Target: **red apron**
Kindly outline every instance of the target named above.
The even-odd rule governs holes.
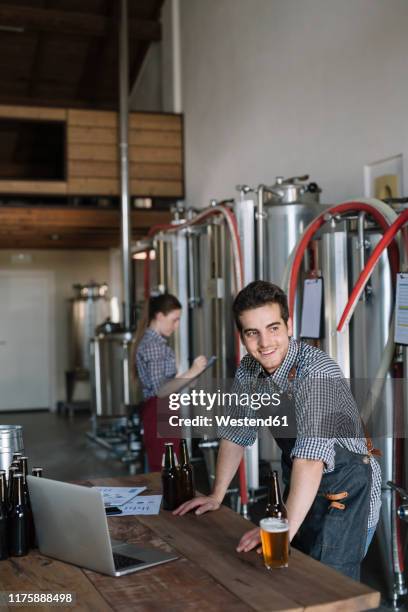
[[[173,442],[175,452],[179,457],[179,444],[180,440],[177,438],[164,438],[158,437],[157,430],[157,397],[152,397],[147,400],[144,403],[142,411],[142,418],[144,433],[144,446],[148,461],[148,472],[154,472],[161,471],[162,467],[162,458],[164,451],[164,446],[165,442]]]

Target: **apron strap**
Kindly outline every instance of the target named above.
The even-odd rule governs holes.
[[[330,501],[338,501],[346,498],[347,496],[348,498],[348,492],[346,491],[342,491],[344,492],[336,493],[327,493],[323,495],[324,497]]]
[[[364,431],[369,456],[375,455],[376,456],[382,456],[382,452],[380,449],[374,448],[374,446],[371,437],[369,436],[367,428],[363,420],[361,419],[362,426]]]

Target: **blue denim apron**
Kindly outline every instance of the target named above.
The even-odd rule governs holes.
[[[335,449],[335,467],[333,471],[323,475],[316,497],[304,521],[292,542],[293,546],[317,560],[356,580],[360,579],[360,564],[364,557],[367,534],[372,474],[369,455],[356,454],[336,444]],[[274,437],[282,453],[282,470],[285,487],[284,498],[288,496],[292,465],[291,452],[295,443],[295,438],[284,438]],[[285,410],[294,412],[295,408],[293,398],[290,394],[283,394],[282,401],[287,403]],[[288,377],[294,379],[293,369]]]

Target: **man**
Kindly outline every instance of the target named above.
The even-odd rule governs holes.
[[[358,580],[360,564],[372,539],[379,516],[381,488],[381,474],[379,465],[372,456],[362,432],[361,422],[355,402],[338,365],[322,351],[292,338],[292,322],[289,316],[286,294],[278,287],[265,281],[255,281],[243,289],[236,297],[233,307],[234,316],[243,343],[247,351],[236,373],[234,384],[242,390],[264,389],[267,385],[271,394],[278,389],[283,399],[283,412],[295,415],[297,430],[296,438],[275,438],[282,451],[283,478],[287,487],[287,507],[291,541],[304,552]],[[245,446],[254,444],[257,432],[250,427],[239,428],[224,427],[221,432],[221,441],[217,463],[215,486],[211,495],[194,499],[180,506],[174,513],[181,515],[195,508],[196,515],[218,509],[243,456]],[[259,527],[245,533],[237,547],[238,552],[247,552],[260,544]]]

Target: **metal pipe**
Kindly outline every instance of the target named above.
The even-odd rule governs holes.
[[[359,256],[360,272],[364,271],[365,263],[365,255],[364,257],[365,249],[365,235],[364,231],[365,219],[365,212],[360,212],[358,216],[358,240]]]
[[[120,168],[121,210],[121,239],[122,261],[123,299],[123,311],[125,328],[130,330],[131,324],[132,301],[131,290],[131,251],[130,247],[131,239],[130,201],[129,194],[129,171],[128,148],[128,99],[129,95],[128,72],[128,9],[127,0],[120,0],[119,39],[119,146]]]
[[[257,280],[264,280],[264,213],[263,209],[264,199],[264,193],[265,185],[259,185],[257,192],[258,199],[257,202],[257,207],[256,218],[257,222],[256,226],[257,254],[258,267],[257,274]]]

